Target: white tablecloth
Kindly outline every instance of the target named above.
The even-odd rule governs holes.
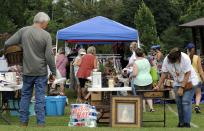
[[[0,92],[7,91],[16,91],[21,89],[22,87],[22,83],[21,85],[17,85],[9,86],[3,86],[5,87],[1,86],[0,87]]]
[[[133,89],[130,87],[118,87],[110,88],[106,87],[108,88],[88,88],[88,91],[91,92],[105,92],[118,91],[130,91]]]

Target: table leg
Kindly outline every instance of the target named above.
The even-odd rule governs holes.
[[[164,105],[164,127],[166,127],[166,103],[165,98],[163,99]]]
[[[9,125],[11,125],[11,123],[4,117],[2,113],[0,115],[0,119],[1,119]]]
[[[5,122],[10,125],[11,124],[3,115],[3,103],[2,92],[0,92],[0,107],[1,105],[0,110],[0,119],[1,119]]]

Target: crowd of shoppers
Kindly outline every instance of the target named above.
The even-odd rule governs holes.
[[[132,88],[132,95],[139,95],[136,90],[158,90],[162,88],[165,80],[170,75],[174,81],[173,86],[175,94],[179,120],[178,127],[190,127],[192,112],[192,100],[195,91],[196,105],[194,109],[197,113],[202,113],[199,105],[201,100],[201,95],[202,81],[204,81],[204,74],[201,63],[201,59],[195,52],[195,45],[191,43],[186,46],[187,53],[181,52],[180,48],[172,48],[164,59],[159,45],[151,47],[150,54],[149,56],[143,49],[139,48],[137,42],[132,42],[130,45],[130,50],[132,54],[129,60],[129,62],[124,71],[129,73],[130,84]],[[24,27],[19,30],[5,42],[5,48],[15,44],[21,44],[23,48],[23,84],[20,105],[20,121],[22,126],[27,126],[29,121],[29,105],[32,95],[33,89],[35,89],[35,109],[38,126],[45,126],[45,90],[47,86],[48,78],[48,66],[51,72],[48,81],[53,82],[55,78],[59,79],[66,78],[67,71],[66,68],[68,61],[64,48],[60,48],[56,54],[56,56],[52,49],[52,40],[50,34],[45,29],[47,28],[50,18],[45,12],[40,12],[35,15],[33,22],[33,25]],[[96,47],[91,46],[86,50],[82,48],[78,51],[78,55],[73,62],[75,78],[77,83],[77,102],[83,102],[86,98],[86,92],[85,83],[87,82],[87,78],[91,76],[91,72],[95,69],[97,69]],[[149,105],[149,112],[155,112],[152,99],[147,99],[142,103]],[[60,95],[64,95],[64,87],[65,81],[60,83]],[[157,79],[151,73],[151,69],[156,69]]]

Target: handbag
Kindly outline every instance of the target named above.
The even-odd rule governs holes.
[[[173,82],[175,82],[171,79],[165,79],[164,83],[164,87],[173,88]]]
[[[193,86],[192,82],[188,82],[188,84],[187,82],[184,88],[184,90],[189,90],[193,88]]]
[[[55,96],[60,95],[60,92],[56,86],[58,85],[54,86],[51,84],[50,84],[48,85],[50,89],[49,92],[49,96]]]
[[[154,65],[154,67],[151,67],[150,72],[150,73],[152,77],[153,82],[154,81],[158,81],[158,76],[157,69]]]
[[[192,82],[187,82],[184,88],[184,90],[188,90],[192,89],[193,85]],[[176,71],[176,67],[174,63],[175,72],[177,73]]]

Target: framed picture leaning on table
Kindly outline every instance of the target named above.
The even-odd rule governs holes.
[[[141,127],[142,115],[142,102],[141,97],[132,97],[126,96],[128,97],[113,96],[111,102],[111,114],[110,125],[113,127]]]

